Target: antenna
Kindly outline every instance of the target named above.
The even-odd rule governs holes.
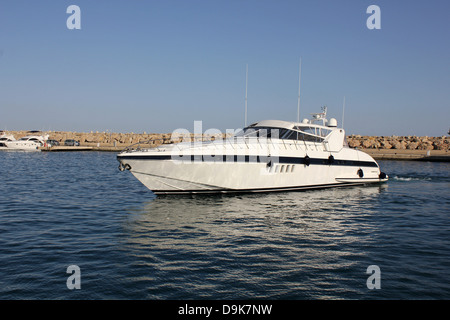
[[[298,93],[298,97],[297,114],[297,123],[301,122],[300,121],[300,94],[301,78],[301,58],[300,56],[299,69],[299,82]]]
[[[344,95],[343,103],[342,118],[342,128],[344,128],[344,120],[345,106],[345,97]]]
[[[245,100],[245,120],[244,127],[247,127],[247,100],[248,78],[248,64],[246,64],[246,83]]]

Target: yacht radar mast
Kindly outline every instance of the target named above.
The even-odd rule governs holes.
[[[311,123],[318,122],[318,121],[322,121],[322,124],[325,126],[327,122],[326,116],[327,112],[327,108],[328,107],[324,106],[320,109],[322,109],[322,112],[318,113],[311,113],[312,117]]]

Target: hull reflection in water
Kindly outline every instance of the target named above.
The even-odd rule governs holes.
[[[124,250],[142,265],[141,272],[127,279],[128,285],[156,295],[162,291],[172,298],[199,297],[219,297],[224,299],[245,298],[305,298],[304,291],[312,298],[336,297],[336,282],[344,281],[350,292],[357,294],[361,287],[360,277],[346,278],[346,272],[361,274],[361,262],[367,258],[361,247],[372,244],[372,239],[366,235],[377,231],[377,225],[370,223],[372,213],[371,206],[388,186],[381,186],[355,187],[298,192],[262,194],[167,197],[158,198],[140,207],[130,208],[127,224],[128,242]],[[315,297],[311,289],[315,286],[322,292]],[[339,274],[345,271],[341,280]]]

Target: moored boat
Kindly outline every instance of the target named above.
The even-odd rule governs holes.
[[[6,150],[9,148],[6,145],[7,142],[15,141],[16,140],[13,135],[4,133],[0,136],[0,150]]]
[[[47,138],[50,136],[46,135],[29,135],[23,137],[18,140],[7,141],[4,143],[6,146],[7,150],[14,151],[39,151],[41,147],[45,146]]]

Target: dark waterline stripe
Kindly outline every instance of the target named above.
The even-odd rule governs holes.
[[[152,190],[153,193],[157,195],[177,195],[200,194],[228,194],[251,193],[268,193],[273,192],[296,191],[304,191],[316,189],[322,189],[340,187],[346,187],[369,184],[378,184],[383,182],[381,181],[365,181],[362,178],[360,182],[348,182],[325,184],[312,185],[302,186],[280,187],[265,188],[247,189],[217,189],[205,190],[201,189],[195,190]]]

